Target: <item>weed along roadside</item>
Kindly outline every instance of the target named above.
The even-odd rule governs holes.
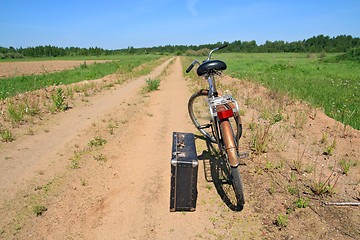
[[[255,222],[260,223],[258,238],[273,239],[284,239],[288,238],[301,239],[307,238],[314,239],[357,239],[360,234],[358,206],[349,204],[344,207],[334,207],[334,205],[325,205],[325,202],[351,203],[360,201],[360,175],[359,160],[360,152],[357,146],[360,142],[360,131],[348,126],[349,122],[340,123],[328,116],[329,112],[315,104],[299,100],[276,87],[287,79],[284,74],[290,75],[293,68],[283,68],[290,60],[295,68],[306,68],[306,59],[292,59],[291,55],[269,54],[262,58],[265,54],[246,55],[242,54],[222,54],[218,57],[229,60],[229,73],[239,79],[223,75],[218,82],[218,90],[221,94],[228,93],[236,98],[240,104],[243,132],[243,136],[240,140],[240,151],[252,151],[251,158],[245,162],[244,170],[240,172],[244,187],[244,195],[250,197],[242,214],[234,214],[223,209],[212,218],[216,229],[213,234],[225,238],[234,238],[247,231],[246,219],[255,218]],[[190,89],[205,88],[202,81],[193,74],[186,78]],[[269,69],[272,65],[271,71],[276,71],[286,78],[277,83],[266,79],[274,78],[272,74],[260,74],[261,69]],[[233,235],[220,230],[224,224]],[[190,60],[184,60],[183,69],[190,65]],[[299,84],[306,78],[296,77]],[[320,68],[330,68],[319,63]],[[270,86],[273,90],[267,89],[263,85]],[[353,94],[352,89],[345,94]],[[271,55],[275,62],[270,63]],[[198,151],[207,151],[204,147]],[[236,222],[244,224],[229,224]]]

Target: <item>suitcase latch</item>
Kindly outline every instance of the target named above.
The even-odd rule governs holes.
[[[183,142],[184,142],[184,137],[186,136],[182,135],[178,135],[179,139],[179,143],[176,145],[181,148],[180,149],[186,146],[185,145]]]

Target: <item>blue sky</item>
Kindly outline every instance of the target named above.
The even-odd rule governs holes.
[[[0,0],[0,46],[6,47],[13,46],[17,48],[42,45],[50,45],[62,47],[72,46],[83,47],[100,47],[106,49],[118,49],[130,47],[147,47],[169,45],[195,45],[227,41],[231,42],[236,40],[247,41],[255,40],[259,45],[268,41],[282,40],[290,42],[304,39],[322,34],[331,37],[344,34],[360,38],[360,0],[304,0],[300,1],[284,0],[267,1],[263,0],[214,1],[210,0],[185,0],[181,1],[173,0],[103,0],[99,1],[91,0],[61,0],[56,1],[48,0]]]

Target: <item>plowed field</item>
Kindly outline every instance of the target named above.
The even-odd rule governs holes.
[[[54,61],[44,61],[22,62],[0,62],[0,78],[4,78],[25,75],[35,75],[45,73],[57,72],[72,69],[78,67],[85,62],[83,61],[75,61],[58,60]],[[91,64],[95,62],[102,63],[110,60],[86,60],[86,64]]]

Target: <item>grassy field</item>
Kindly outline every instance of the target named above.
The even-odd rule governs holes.
[[[317,54],[275,53],[262,53],[260,54],[218,54],[212,59],[220,59],[226,62],[228,66],[226,73],[235,78],[258,82],[266,87],[283,94],[289,93],[291,97],[309,102],[315,107],[323,109],[327,115],[355,128],[360,130],[360,63],[357,61],[324,61],[324,59],[333,59],[335,55],[327,55],[323,53]]]
[[[87,65],[85,61],[79,68],[55,73],[51,73],[39,75],[24,76],[2,79],[0,79],[0,100],[2,100],[20,93],[28,91],[32,91],[46,87],[56,85],[65,85],[85,80],[90,80],[97,79],[116,72],[123,73],[128,72],[142,64],[160,58],[160,56],[150,55],[123,55],[121,56],[117,56],[116,60],[106,63]],[[77,60],[79,59],[73,58],[70,60]]]

